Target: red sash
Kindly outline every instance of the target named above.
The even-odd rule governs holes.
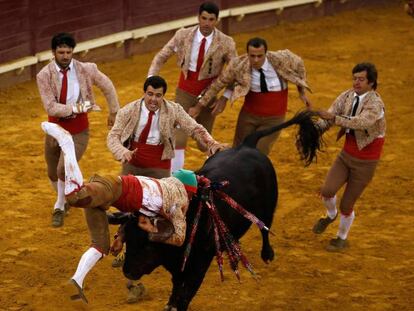
[[[87,129],[89,125],[87,113],[80,113],[82,114],[77,114],[70,116],[66,118],[60,118],[56,117],[48,116],[48,121],[54,123],[58,124],[66,130],[70,132],[72,135],[80,133]]]
[[[267,93],[249,91],[245,98],[244,104],[242,110],[246,112],[254,115],[263,116],[281,116],[285,115],[287,111],[288,93],[288,89],[283,90],[275,92],[265,92]]]
[[[211,78],[200,80],[198,80],[198,73],[196,72],[188,71],[187,78],[186,80],[182,71],[181,72],[180,77],[178,85],[178,88],[186,92],[195,96],[196,96],[200,95],[202,91],[208,87],[215,78]]]
[[[344,151],[350,155],[356,158],[364,160],[376,160],[380,159],[380,157],[385,139],[383,137],[374,139],[372,142],[360,150],[358,148],[355,136],[348,133],[346,136],[344,147]]]
[[[116,202],[112,203],[114,207],[123,212],[131,212],[138,211],[142,207],[143,191],[142,187],[139,181],[135,176],[131,175],[121,176],[122,184],[122,191],[121,195]]]
[[[147,168],[151,168],[170,169],[171,167],[171,160],[169,159],[165,160],[161,160],[162,155],[164,147],[164,145],[152,145],[133,141],[131,146],[131,150],[138,149],[129,163],[137,167]]]

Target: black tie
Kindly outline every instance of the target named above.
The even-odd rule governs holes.
[[[261,68],[259,69],[258,69],[260,73],[260,88],[262,93],[264,93],[268,92],[268,90],[265,77],[264,73],[262,68]]]
[[[356,115],[357,108],[358,110],[359,100],[359,96],[356,96],[356,100],[354,105],[353,106],[351,114],[351,118],[352,117]],[[350,129],[350,134],[354,136],[355,136],[354,130],[352,129]]]
[[[356,112],[358,108],[359,102],[359,96],[356,96],[356,100],[354,106],[353,105],[351,116],[355,116]]]

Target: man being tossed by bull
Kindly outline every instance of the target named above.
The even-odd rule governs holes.
[[[122,212],[129,212],[138,214],[138,225],[144,230],[149,232],[149,239],[156,242],[162,242],[178,246],[182,245],[185,239],[186,225],[185,216],[191,197],[197,190],[197,180],[194,172],[186,170],[179,170],[172,177],[157,179],[141,176],[103,176],[95,175],[91,177],[88,183],[83,183],[83,177],[77,162],[75,152],[73,140],[70,134],[58,125],[53,123],[42,122],[42,129],[57,140],[64,154],[65,174],[66,174],[65,187],[66,200],[71,206],[84,208],[85,216],[92,240],[91,246],[83,255],[80,260],[76,271],[71,280],[79,292],[79,297],[88,302],[83,292],[83,282],[86,275],[100,259],[107,255],[110,249],[110,240],[107,216],[105,211],[112,205]],[[157,222],[149,221],[157,218],[162,225],[157,226]]]

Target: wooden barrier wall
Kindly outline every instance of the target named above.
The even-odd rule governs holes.
[[[64,2],[58,1],[26,0],[0,0],[0,65],[4,63],[41,52],[50,49],[50,40],[53,35],[63,31],[73,33],[78,43],[84,41],[127,30],[131,30],[182,18],[197,15],[200,0],[138,0],[73,0]],[[219,28],[229,34],[260,29],[275,25],[283,20],[292,21],[318,17],[369,5],[383,5],[394,3],[399,0],[324,0],[318,8],[311,4],[307,4],[288,8],[277,14],[273,11],[264,12],[246,15],[243,19],[232,17],[222,19]],[[175,30],[149,37],[143,44],[141,40],[129,40],[121,47],[108,46],[96,49],[80,58],[84,60],[103,61],[122,58],[160,48],[171,37]],[[0,87],[31,79],[44,64],[39,63],[17,73],[13,71],[0,74]],[[222,10],[237,7],[266,2],[257,0],[215,0]]]

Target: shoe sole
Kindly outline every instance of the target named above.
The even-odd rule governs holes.
[[[73,300],[77,300],[81,299],[86,303],[88,304],[88,301],[85,295],[84,294],[83,289],[79,286],[75,280],[71,279],[70,282],[70,283],[74,285],[78,291],[78,294],[73,295],[70,297],[72,301]]]

